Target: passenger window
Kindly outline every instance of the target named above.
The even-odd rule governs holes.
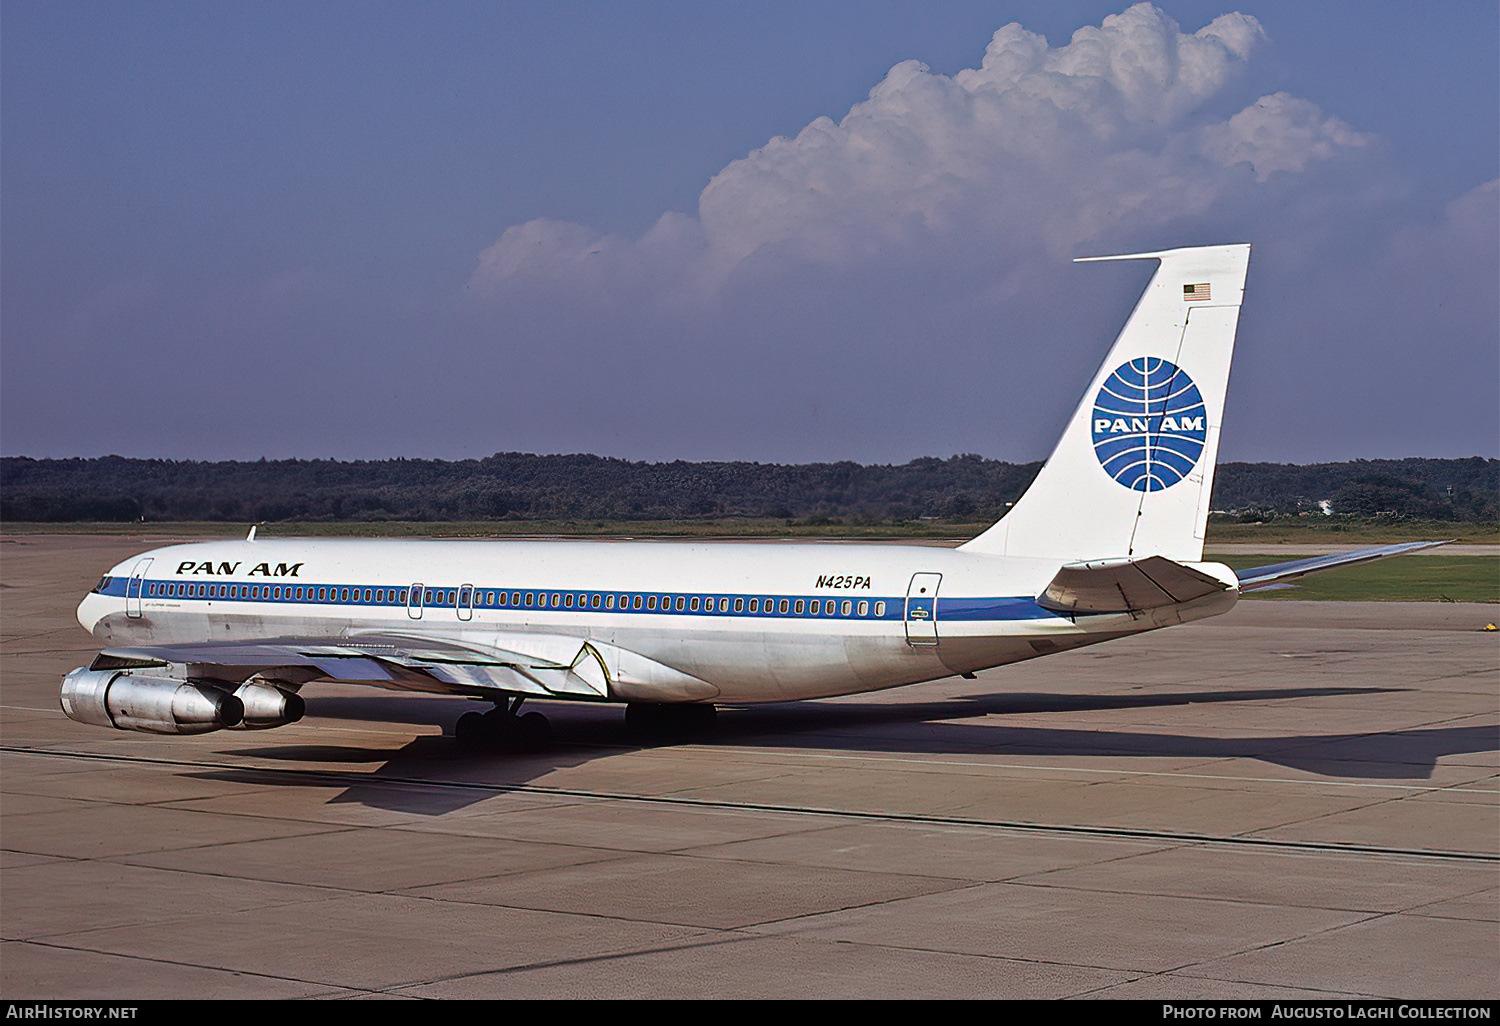
[[[685,602],[684,596],[677,596],[675,602],[675,609],[678,611],[683,611]]]
[[[599,608],[601,603],[601,596],[597,594],[592,594],[590,601],[590,606],[593,608]]]
[[[852,601],[846,600],[841,603],[841,615],[848,617],[852,611]]]
[[[759,612],[759,598],[752,598],[750,601],[750,612],[753,614]]]
[[[860,601],[858,604],[858,616],[863,617],[868,614],[869,605],[868,601]]]
[[[700,604],[700,599],[696,596],[692,596],[690,603],[690,611],[698,611]]]
[[[403,605],[407,603],[407,589],[400,589],[397,593],[397,602]]]
[[[657,609],[657,597],[653,595],[647,598],[646,606],[649,612]]]
[[[719,598],[719,612],[727,612],[729,608],[729,598]]]
[[[781,599],[778,607],[778,611],[783,614],[787,613],[789,608],[789,603],[787,599]]]
[[[533,593],[527,592],[524,599],[524,606],[530,608],[533,603]]]
[[[884,616],[886,604],[882,601],[875,603],[875,614],[878,618]]]
[[[563,603],[566,608],[572,608],[574,596],[570,593],[563,597]]]
[[[795,603],[795,613],[800,615],[804,613],[805,605],[804,600],[798,599]]]
[[[632,607],[634,610],[638,610],[642,608],[642,598],[639,594],[633,597],[632,603]]]
[[[559,605],[560,597],[558,593],[552,593],[550,602],[551,606],[555,608]]]
[[[836,601],[831,599],[824,602],[824,613],[827,615],[833,615],[836,608]]]
[[[349,597],[349,590],[345,588],[341,589],[340,596],[340,602],[347,602]]]
[[[615,596],[611,594],[605,597],[605,609],[613,609],[615,604]]]
[[[741,613],[744,608],[744,602],[743,598],[736,598],[734,601],[734,611],[737,613]]]

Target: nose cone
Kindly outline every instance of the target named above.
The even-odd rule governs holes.
[[[88,593],[78,607],[76,615],[79,623],[98,638],[100,623],[107,614],[120,608],[120,601],[97,593]]]

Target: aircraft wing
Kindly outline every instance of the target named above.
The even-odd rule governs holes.
[[[252,641],[111,647],[102,651],[89,668],[93,670],[129,670],[174,665],[185,666],[190,679],[237,683],[255,676],[296,686],[317,679],[425,692],[492,696],[497,692],[555,698],[604,699],[645,689],[696,698],[711,697],[717,690],[702,680],[616,646],[564,635],[486,633],[484,640],[389,633],[360,633],[337,637],[292,637]]]
[[[1441,541],[1404,543],[1312,557],[1237,571],[1241,592],[1250,591],[1283,581],[1298,578],[1306,574],[1446,544],[1447,540]]]

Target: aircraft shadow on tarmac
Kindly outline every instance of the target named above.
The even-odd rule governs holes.
[[[1500,727],[1476,726],[1412,729],[1375,733],[1230,737],[1007,724],[988,717],[1051,712],[1064,713],[1379,694],[1404,689],[1369,687],[1326,687],[1290,689],[1251,689],[1129,696],[1087,696],[1017,693],[962,697],[922,703],[805,702],[722,709],[713,735],[691,743],[881,754],[950,754],[1175,759],[1253,759],[1331,778],[1429,780],[1440,757],[1500,750]],[[476,751],[459,747],[451,736],[453,720],[470,706],[452,700],[308,696],[310,718],[443,726],[445,736],[419,736],[397,750],[340,745],[273,745],[229,751],[225,754],[315,764],[297,768],[346,787],[330,801],[436,816],[472,805],[508,788],[524,786],[554,770],[586,763],[615,751],[645,747],[629,737],[617,706],[547,705],[555,743],[541,752]],[[244,768],[200,775],[266,784],[306,784],[301,774]],[[384,763],[373,772],[337,769],[337,765]]]

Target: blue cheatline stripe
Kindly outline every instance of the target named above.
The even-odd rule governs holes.
[[[474,610],[606,613],[610,614],[902,621],[905,607],[905,597],[843,597],[749,593],[689,593],[486,587],[474,587]],[[343,583],[258,583],[149,579],[139,582],[143,601],[247,602],[297,606],[369,607],[406,610],[408,587]],[[940,622],[1007,621],[1055,618],[1056,614],[1040,607],[1032,597],[939,597],[935,619]],[[461,606],[461,586],[423,586],[423,609],[454,609]],[[95,592],[125,599],[131,579],[117,576]],[[749,611],[752,600],[759,604],[756,612]],[[825,612],[829,601],[834,602],[833,613]],[[655,598],[658,608],[648,608],[649,600]],[[860,603],[866,603],[864,616],[859,613]],[[849,613],[843,611],[843,603],[849,602]]]
[[[1033,597],[982,597],[978,598],[939,598],[937,620],[942,621],[978,621],[1019,620],[1056,618],[1057,614],[1040,607]]]

